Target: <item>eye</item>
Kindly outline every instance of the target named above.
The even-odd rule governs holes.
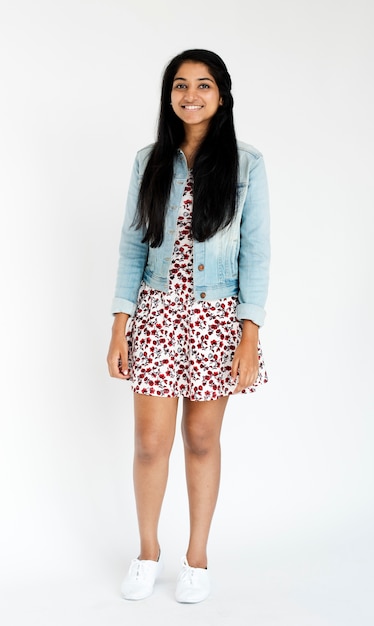
[[[210,85],[205,83],[201,83],[199,86],[199,88],[204,89],[209,89],[210,87]]]
[[[176,84],[175,87],[175,89],[185,89],[186,87],[186,85],[184,84]]]

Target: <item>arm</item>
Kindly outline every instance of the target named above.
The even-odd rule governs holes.
[[[244,320],[241,340],[235,352],[232,364],[231,375],[234,381],[239,374],[238,383],[233,393],[237,393],[248,387],[253,385],[257,378],[259,366],[258,363],[258,351],[259,329],[257,325],[250,320]]]
[[[126,380],[130,378],[128,367],[128,347],[126,337],[125,338],[126,326],[130,315],[123,313],[115,313],[112,329],[112,336],[107,357],[108,368],[110,376]]]
[[[142,243],[142,231],[134,228],[133,223],[137,207],[140,175],[139,168],[139,160],[137,156],[134,164],[130,181],[127,199],[125,217],[122,229],[119,252],[120,252],[115,293],[112,305],[112,312],[114,316],[112,331],[112,336],[107,357],[108,368],[111,376],[125,380],[130,378],[128,366],[128,346],[125,334],[128,320],[135,311],[137,298],[148,254],[148,245]]]
[[[119,249],[119,259],[115,291],[115,295],[112,305],[112,313],[126,313],[131,316],[135,313],[137,297],[148,255],[148,243],[142,243],[143,233],[141,229],[136,229],[133,224],[134,219],[136,214],[140,181],[139,158],[137,157],[134,164],[130,181],[126,205],[125,218],[123,224]]]
[[[266,300],[268,288],[270,253],[270,229],[268,191],[266,173],[263,158],[259,157],[250,172],[248,191],[243,210],[240,233],[239,270],[239,301],[237,309],[237,317],[243,321],[242,337],[234,356],[231,374],[234,380],[239,375],[238,383],[234,393],[238,393],[245,388],[254,384],[258,375],[258,353],[259,327],[263,324],[265,316],[264,308]]]
[[[259,326],[263,325],[265,317],[265,305],[268,291],[270,252],[270,225],[268,191],[266,172],[262,155],[255,162],[249,173],[247,195],[244,204],[240,229],[239,274],[239,287],[237,315],[240,320],[249,319]]]

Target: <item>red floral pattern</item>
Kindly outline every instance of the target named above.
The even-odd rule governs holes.
[[[169,275],[169,293],[154,290],[142,282],[139,293],[136,311],[128,326],[127,337],[129,348],[129,364],[133,392],[141,394],[164,397],[175,397],[180,396],[199,401],[211,400],[232,394],[238,381],[231,378],[231,366],[234,354],[241,337],[242,327],[236,316],[237,297],[229,297],[211,301],[195,301],[193,294],[193,243],[191,235],[191,224],[193,181],[191,173],[185,187],[177,222],[177,236],[174,246]],[[258,385],[268,382],[260,343],[258,347],[259,373],[254,385],[245,389],[242,393],[254,392]]]

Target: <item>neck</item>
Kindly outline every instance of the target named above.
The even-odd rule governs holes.
[[[207,132],[207,126],[201,127],[201,125],[185,125],[184,128],[185,133],[184,138],[183,145],[189,146],[197,148],[201,143],[205,136]]]
[[[183,141],[180,147],[184,153],[189,167],[192,167],[193,165],[195,155],[198,150],[201,143],[204,138],[206,133],[206,129],[202,129],[198,127],[185,126],[185,136]]]

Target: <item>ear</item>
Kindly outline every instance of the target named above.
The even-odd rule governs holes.
[[[221,107],[223,104],[223,99],[224,98],[220,97],[219,104]]]

